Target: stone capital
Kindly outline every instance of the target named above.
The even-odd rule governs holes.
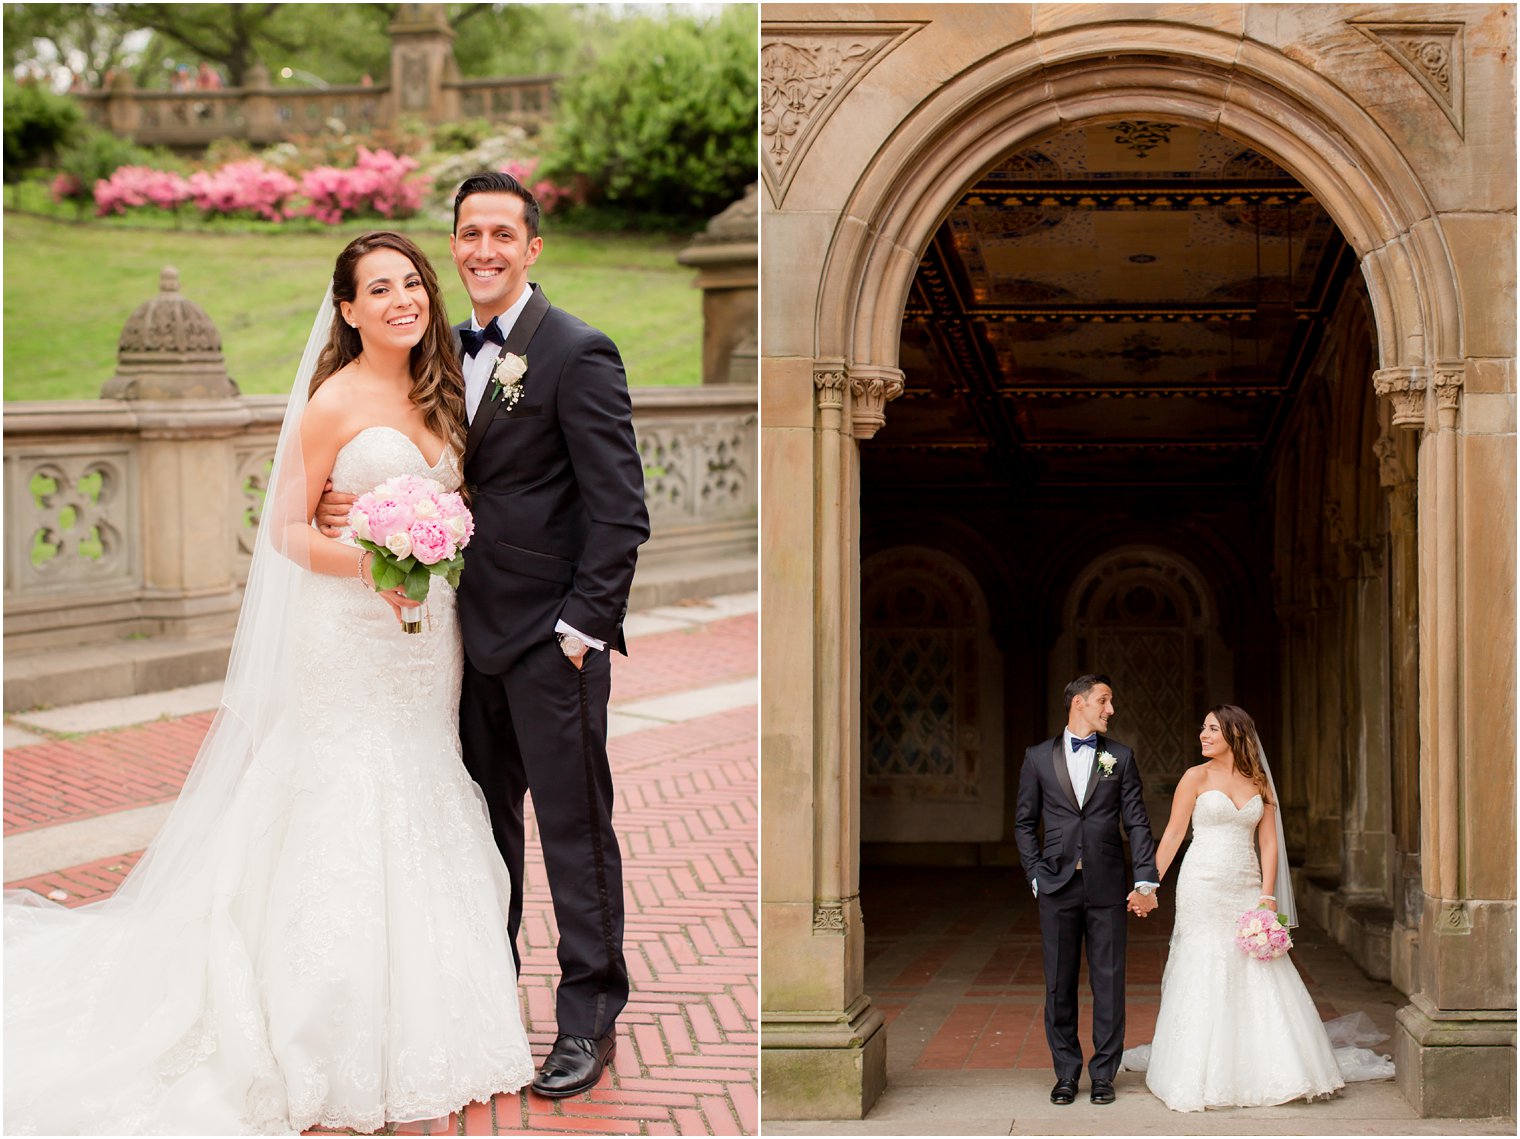
[[[813,373],[818,409],[823,410],[842,410],[846,385],[846,373],[842,364],[827,364],[815,366]]]
[[[1433,385],[1437,401],[1437,411],[1443,426],[1455,425],[1455,414],[1459,408],[1465,370],[1463,364],[1441,364],[1436,367]]]
[[[849,379],[853,400],[851,420],[851,432],[857,440],[871,439],[885,423],[885,403],[903,394],[904,378],[901,369],[876,365],[849,368]]]
[[[1392,426],[1418,431],[1424,424],[1425,391],[1428,383],[1427,368],[1406,366],[1380,369],[1374,373],[1374,388],[1378,396],[1388,399],[1392,407]]]

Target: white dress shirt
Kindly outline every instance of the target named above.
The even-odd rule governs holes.
[[[472,422],[487,386],[493,365],[502,351],[502,347],[488,340],[477,354],[466,356],[463,367],[468,419]],[[496,319],[504,340],[508,337],[532,295],[532,285],[525,283],[522,293],[511,306]],[[606,642],[579,631],[561,619],[557,621],[554,632],[576,636],[592,649],[605,650]],[[472,310],[470,328],[479,333],[484,327]]]

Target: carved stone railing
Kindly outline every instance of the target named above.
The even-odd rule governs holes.
[[[4,647],[7,652],[62,649],[141,635],[202,636],[232,628],[283,412],[284,396],[255,396],[234,399],[12,402],[4,406]],[[640,566],[755,554],[757,506],[757,389],[747,385],[706,385],[699,388],[633,388],[635,432],[646,469],[646,495],[654,533],[640,554]]]
[[[146,91],[124,86],[110,91],[77,93],[88,121],[146,146],[161,145],[185,149],[203,147],[224,137],[266,146],[297,135],[322,133],[339,124],[343,130],[357,133],[394,125],[399,116],[419,113],[397,105],[400,96],[388,84],[332,86],[324,88],[254,86],[213,91]],[[439,119],[477,118],[532,127],[541,125],[554,114],[556,76],[445,81],[439,85]]]

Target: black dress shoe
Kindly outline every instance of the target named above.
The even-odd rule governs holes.
[[[1078,1087],[1078,1078],[1059,1078],[1050,1093],[1050,1099],[1053,1104],[1062,1105],[1068,1105],[1073,1104]]]
[[[1111,1081],[1094,1078],[1091,1082],[1090,1097],[1091,1102],[1095,1104],[1109,1104],[1115,1101],[1115,1091]]]
[[[531,1084],[532,1090],[545,1097],[558,1098],[573,1096],[591,1089],[599,1080],[615,1048],[615,1030],[598,1039],[560,1034]]]

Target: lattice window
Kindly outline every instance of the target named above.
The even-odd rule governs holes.
[[[864,638],[864,691],[869,694],[866,703],[866,776],[954,776],[957,769],[956,681],[952,634],[947,630],[928,630],[915,633],[867,632]]]

